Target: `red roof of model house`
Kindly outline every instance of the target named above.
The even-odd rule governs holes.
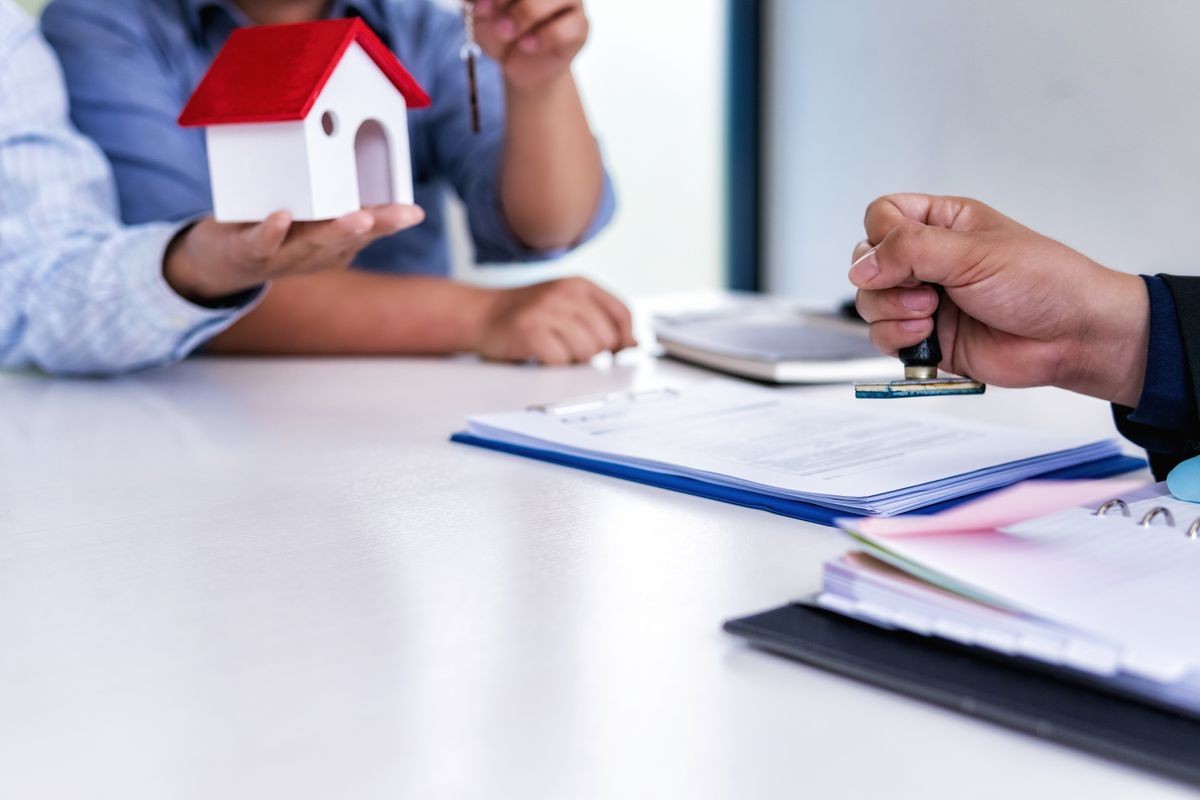
[[[358,18],[272,26],[237,28],[219,53],[179,118],[179,124],[186,127],[255,123],[300,121],[307,117],[318,97],[351,44],[357,42],[404,97],[410,109],[430,106],[430,98],[373,31]]]

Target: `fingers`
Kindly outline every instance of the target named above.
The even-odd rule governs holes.
[[[977,243],[975,234],[954,231],[906,220],[886,235],[880,243],[857,259],[850,269],[849,279],[858,289],[877,290],[916,285],[920,283],[935,283],[953,287],[970,282],[971,276],[985,252]]]
[[[868,242],[873,245],[880,243],[887,235],[907,221],[926,223],[928,218],[928,212],[934,198],[929,195],[912,194],[906,195],[901,194],[881,197],[870,203],[864,217],[864,226]]]
[[[859,290],[856,301],[857,310],[864,320],[871,324],[869,333],[872,342],[882,353],[895,356],[900,349],[917,344],[932,333],[934,316],[940,304],[940,299],[936,290],[929,286],[918,285],[910,288],[898,288],[874,291]]]
[[[592,296],[614,326],[617,333],[616,342],[613,348],[613,352],[637,346],[637,342],[633,333],[633,320],[631,312],[619,299],[595,284],[589,284]]]
[[[394,204],[363,209],[334,220],[293,224],[293,229],[279,255],[280,261],[289,264],[296,271],[312,272],[346,264],[359,252],[375,240],[414,226],[424,220],[424,211],[417,206]]]
[[[906,221],[913,221],[936,227],[961,231],[979,230],[1009,220],[984,204],[972,199],[952,196],[938,196],[912,193],[888,195],[877,199],[868,206],[864,220],[868,240],[873,244],[877,244],[893,230]]]
[[[553,288],[562,295],[564,304],[572,309],[573,316],[593,334],[593,346],[585,357],[589,358],[600,352],[615,352],[638,345],[632,331],[633,322],[631,313],[620,300],[597,285],[583,278],[572,278],[554,283]]]
[[[508,54],[518,49],[523,52],[534,53],[571,42],[574,36],[580,42],[587,37],[587,22],[579,0],[477,0],[475,7],[476,35],[485,50]],[[569,21],[573,17],[578,17],[559,29],[558,23]]]
[[[573,322],[588,333],[592,344],[586,357],[589,358],[600,352],[617,352],[621,347],[621,334],[613,320],[597,305],[585,304],[576,307],[573,311]]]
[[[570,345],[557,329],[552,327],[546,330],[540,337],[534,347],[531,359],[545,366],[565,366],[571,364],[574,360]]]
[[[319,256],[322,250],[329,252],[339,250],[350,240],[366,237],[376,224],[371,211],[360,210],[334,220],[294,223],[284,244],[278,255],[279,261],[295,269],[311,271],[320,268],[320,264],[307,263]]]
[[[856,306],[860,316],[871,325],[869,333],[872,343],[883,353],[895,356],[900,349],[917,344],[933,331],[932,319],[938,308],[940,298],[933,287],[922,284],[916,276],[912,275],[902,281],[894,288],[875,290],[858,290]],[[872,280],[869,273],[878,263],[872,259],[877,255],[868,241],[857,244],[853,252],[852,280]]]
[[[855,246],[852,253],[851,263],[852,265],[869,252],[873,246],[868,240],[863,240],[858,243]]]
[[[363,209],[333,220],[308,223],[297,227],[293,237],[297,239],[303,238],[318,246],[324,245],[347,237],[367,235],[375,226],[374,214],[370,211]]]
[[[893,320],[875,323],[870,326],[869,333],[873,345],[884,354],[896,356],[900,349],[913,346],[930,336],[934,328],[933,318],[915,319],[917,320]]]
[[[375,223],[372,233],[384,236],[420,225],[425,219],[425,211],[419,206],[413,205],[392,204],[388,205],[373,206],[366,209],[373,215]]]
[[[566,345],[570,357],[569,363],[585,363],[606,348],[602,341],[586,324],[582,324],[576,315],[562,315],[554,320],[551,324],[551,328]]]
[[[589,358],[586,337],[577,321],[564,314],[552,314],[542,310],[527,310],[506,322],[492,335],[496,341],[490,346],[485,346],[482,351],[485,356],[502,360],[521,362],[533,362],[548,366],[563,366]]]
[[[533,359],[547,365],[558,365],[587,362],[600,353],[618,351],[634,344],[631,315],[621,302],[588,280],[581,278],[569,278],[502,292],[498,314],[489,322],[480,350],[485,356],[517,361]]]
[[[246,249],[252,260],[267,261],[276,255],[285,242],[292,224],[292,218],[289,213],[280,211],[273,214],[260,224],[248,226],[243,232]]]
[[[873,249],[870,242],[863,240],[855,246],[852,256],[852,272],[857,265],[859,261],[864,259]],[[899,285],[907,287],[914,287],[922,285],[920,281],[914,277],[904,281]],[[866,268],[859,268],[861,270]]]
[[[858,291],[856,305],[860,315],[868,323],[932,318],[939,304],[938,293],[930,286],[919,286],[914,288],[901,288],[878,291]]]
[[[577,52],[586,41],[589,33],[589,23],[586,15],[577,9],[569,9],[551,17],[523,34],[517,41],[516,47],[520,52],[530,55],[541,53],[549,53],[560,54]]]

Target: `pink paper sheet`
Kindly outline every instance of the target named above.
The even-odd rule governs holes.
[[[1011,525],[1071,507],[1103,502],[1145,485],[1144,480],[1119,480],[1059,481],[1027,481],[932,516],[906,516],[890,518],[871,518],[857,522],[853,528],[876,537],[891,537],[941,533],[989,531]]]

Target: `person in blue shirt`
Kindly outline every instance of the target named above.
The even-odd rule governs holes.
[[[43,30],[64,65],[76,125],[100,144],[115,168],[124,221],[183,220],[210,211],[211,197],[203,131],[180,129],[175,119],[233,29],[243,25],[288,23],[357,15],[383,39],[433,98],[433,108],[410,115],[415,199],[428,215],[423,225],[379,242],[359,255],[355,270],[278,280],[257,307],[211,343],[214,351],[268,353],[438,353],[473,350],[493,359],[565,364],[634,345],[628,311],[618,300],[588,280],[570,279],[514,290],[483,289],[446,280],[450,265],[445,200],[451,190],[464,200],[477,259],[483,262],[529,261],[554,257],[594,236],[613,214],[613,194],[570,67],[586,40],[589,26],[581,0],[478,0],[474,5],[476,36],[487,56],[478,69],[482,132],[471,131],[466,71],[460,56],[465,31],[459,14],[430,0],[54,0],[43,13]]]
[[[1106,268],[1069,247],[1032,231],[979,202],[964,198],[908,194],[879,198],[866,210],[866,239],[855,248],[849,277],[858,290],[857,305],[878,348],[890,355],[921,341],[931,333],[935,314],[945,370],[1006,388],[1053,385],[1111,401],[1119,431],[1148,451],[1154,472],[1159,478],[1182,460],[1200,455],[1200,317],[1200,277],[1137,276]],[[943,298],[927,284],[944,286]]]
[[[0,0],[0,213],[0,368],[34,367],[56,374],[109,375],[167,364],[180,359],[247,313],[262,296],[264,282],[287,275],[339,269],[371,242],[421,221],[420,208],[392,206],[362,211],[328,223],[293,224],[286,214],[276,214],[260,225],[220,225],[207,218],[124,227],[117,218],[115,186],[103,154],[69,124],[65,90],[57,62],[28,15],[7,0]]]

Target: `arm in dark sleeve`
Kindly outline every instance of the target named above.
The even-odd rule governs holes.
[[[1197,378],[1200,374],[1200,326],[1191,325],[1187,309],[1200,309],[1200,279],[1168,276],[1144,277],[1150,300],[1150,331],[1144,388],[1136,408],[1114,406],[1114,415],[1119,431],[1130,440],[1146,449],[1155,475],[1160,478],[1180,461],[1200,454],[1200,419],[1197,412]]]

